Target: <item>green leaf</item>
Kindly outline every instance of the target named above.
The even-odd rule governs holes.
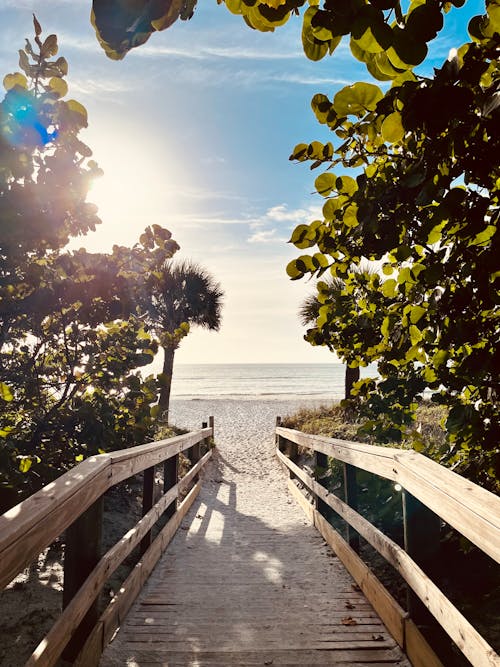
[[[7,402],[11,402],[13,399],[13,395],[8,385],[3,382],[0,381],[0,398]]]
[[[303,277],[304,273],[304,271],[300,270],[297,266],[297,260],[293,260],[287,265],[286,269],[286,272],[291,279],[294,280],[298,279]]]
[[[416,324],[424,315],[427,311],[426,309],[420,306],[416,305],[411,308],[410,313],[410,321],[412,324]]]
[[[329,51],[328,43],[320,41],[315,38],[311,22],[318,11],[316,7],[311,7],[304,13],[302,33],[302,41],[304,52],[309,59],[313,61],[320,61]],[[340,38],[338,38],[337,45],[340,41]]]
[[[489,245],[489,242],[495,234],[497,230],[496,225],[488,225],[483,231],[476,235],[473,239],[469,241],[468,246],[480,246],[485,247]]]
[[[440,241],[442,236],[442,231],[447,221],[443,221],[431,229],[428,235],[427,240],[428,245],[432,245]]]
[[[151,418],[156,419],[160,414],[160,407],[157,403],[156,405],[152,406],[150,410],[150,412]]]
[[[422,333],[415,325],[411,325],[409,328],[410,337],[412,345],[415,345],[420,342],[423,338]]]
[[[28,82],[26,76],[18,72],[13,74],[7,74],[3,80],[3,84],[4,88],[8,91],[16,87],[17,86],[26,90],[28,86]]]
[[[329,195],[335,187],[336,177],[335,175],[329,172],[326,172],[317,177],[315,181],[315,187],[319,194],[325,197]]]
[[[385,118],[382,123],[381,130],[384,140],[390,143],[395,143],[403,139],[405,132],[402,122],[402,115],[398,112],[394,112]]]
[[[82,462],[84,459],[84,455],[82,454],[80,454],[75,456],[75,461],[78,462]]]
[[[389,279],[382,282],[381,290],[384,295],[389,298],[394,298],[396,295],[396,289],[397,283],[395,279]]]
[[[72,113],[77,114],[81,117],[81,125],[86,128],[88,123],[87,111],[84,106],[75,100],[71,99],[66,102],[67,107]]]
[[[381,90],[378,86],[371,84],[362,82],[358,82],[350,86],[345,87],[336,94],[333,101],[333,106],[336,112],[340,116],[347,116],[352,115],[363,116],[368,111],[374,110],[378,102],[383,98],[383,94]]]
[[[346,194],[352,196],[358,189],[355,179],[349,176],[342,176],[337,178],[336,177],[335,186],[339,193]]]
[[[56,77],[52,77],[49,81],[49,85],[52,93],[53,91],[60,98],[64,97],[68,91],[68,87],[66,82],[62,78]]]
[[[19,463],[19,471],[22,473],[27,473],[31,467],[32,465],[32,461],[30,457],[21,457]]]

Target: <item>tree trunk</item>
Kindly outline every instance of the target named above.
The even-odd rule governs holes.
[[[352,368],[347,365],[345,372],[345,399],[351,398],[352,390],[354,383],[360,379],[360,368],[356,367]]]
[[[172,379],[175,348],[171,347],[164,347],[164,357],[162,375],[163,373],[163,381],[161,385],[160,395],[158,404],[160,409],[160,418],[168,424],[168,417],[171,386]]]

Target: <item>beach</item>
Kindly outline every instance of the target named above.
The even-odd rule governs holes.
[[[262,503],[275,502],[274,493],[279,494],[286,484],[286,478],[274,455],[274,430],[277,416],[285,417],[303,407],[314,407],[331,403],[332,399],[276,395],[271,397],[227,397],[195,399],[172,399],[170,407],[170,423],[189,430],[196,430],[213,415],[215,425],[216,465],[211,468],[209,483],[220,483],[224,478],[247,490],[245,503],[255,504],[256,513]],[[44,551],[36,562],[12,581],[0,598],[0,667],[16,667],[25,661],[60,613],[63,574],[61,564],[62,550],[60,542],[54,548]],[[119,504],[105,519],[110,527],[119,528],[124,517],[117,515]],[[122,496],[120,502],[127,519],[133,522],[134,507],[124,507]],[[140,510],[140,498],[134,498],[130,501],[137,501]],[[129,527],[124,525],[123,532]]]

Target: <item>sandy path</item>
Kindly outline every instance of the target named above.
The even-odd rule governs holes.
[[[407,665],[394,642],[361,594],[353,588],[350,577],[288,494],[285,476],[275,457],[273,432],[276,416],[292,412],[306,401],[201,401],[175,401],[171,407],[171,418],[179,427],[196,428],[211,415],[215,417],[217,452],[214,462],[206,474],[200,495],[131,611],[117,636],[103,656],[101,665],[159,666],[288,665],[365,665],[384,662]],[[345,625],[341,620],[355,614],[357,622]]]

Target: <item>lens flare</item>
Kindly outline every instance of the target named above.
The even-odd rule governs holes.
[[[10,144],[18,147],[27,146],[44,146],[55,140],[58,135],[57,128],[50,131],[44,122],[44,118],[36,99],[30,92],[12,88],[7,94],[2,105],[4,114],[7,118],[7,122],[2,129],[3,136]]]

